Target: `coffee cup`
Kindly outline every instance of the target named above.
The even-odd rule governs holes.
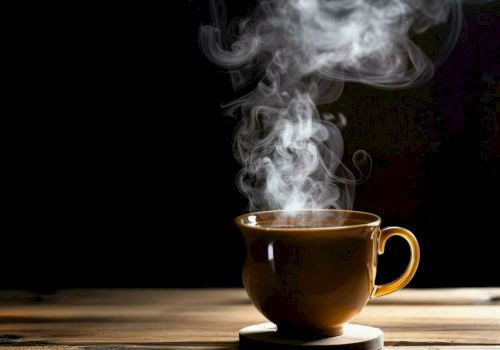
[[[255,306],[264,316],[277,325],[277,330],[280,334],[327,336],[337,336],[342,334],[343,326],[357,315],[371,298],[376,298],[393,292],[405,286],[415,274],[419,261],[419,246],[415,237],[409,230],[399,227],[380,228],[381,220],[377,215],[365,212],[329,209],[315,210],[283,211],[279,210],[251,213],[240,216],[235,220],[244,237],[246,248],[246,256],[243,268],[243,279],[245,290]],[[375,285],[378,255],[383,254],[386,242],[391,236],[400,236],[409,243],[411,254],[410,261],[404,273],[396,280],[387,284]]]

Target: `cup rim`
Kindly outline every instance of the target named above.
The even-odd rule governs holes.
[[[234,220],[237,226],[264,232],[291,232],[289,231],[297,232],[314,231],[318,232],[331,231],[344,230],[347,228],[358,228],[375,226],[379,226],[381,223],[381,218],[377,215],[372,213],[361,211],[341,209],[309,209],[287,210],[280,209],[276,210],[271,210],[252,212],[240,215]],[[287,211],[293,211],[304,212],[308,211],[337,212],[341,212],[353,214],[360,214],[370,216],[374,219],[361,224],[318,227],[264,227],[256,225],[252,225],[243,221],[251,215],[259,215],[270,213],[286,212]]]

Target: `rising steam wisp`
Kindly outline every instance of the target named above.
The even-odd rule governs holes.
[[[234,138],[234,154],[242,165],[237,181],[239,189],[249,197],[250,210],[283,209],[352,208],[355,184],[358,180],[348,168],[342,164],[343,142],[337,121],[344,120],[341,115],[320,114],[315,106],[333,102],[342,94],[344,81],[359,82],[383,88],[398,88],[415,86],[426,81],[432,76],[435,64],[441,63],[455,45],[461,24],[461,7],[456,0],[261,0],[250,18],[241,20],[237,37],[230,45],[225,26],[222,1],[212,1],[215,26],[201,27],[200,40],[203,51],[214,62],[230,71],[234,89],[239,90],[258,80],[255,90],[226,105],[229,114],[241,113],[242,118]],[[422,33],[432,26],[445,22],[451,17],[448,38],[437,55],[430,60],[411,39],[411,35]],[[359,168],[359,160],[370,161],[366,153],[359,151],[353,157],[354,165]]]

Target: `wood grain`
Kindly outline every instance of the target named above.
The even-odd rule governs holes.
[[[0,291],[0,348],[31,349],[86,349],[237,349],[238,330],[249,325],[267,321],[250,303],[242,289],[191,289],[187,290],[63,290],[51,295],[42,296],[20,291]],[[500,295],[500,288],[485,288],[473,290],[403,290],[395,293],[391,300],[371,302],[353,322],[380,328],[384,331],[386,349],[440,349],[457,350],[480,349],[500,349],[500,303],[488,297]],[[441,303],[435,300],[447,300]]]

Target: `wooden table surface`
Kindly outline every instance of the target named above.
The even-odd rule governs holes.
[[[39,295],[22,291],[0,291],[0,349],[54,349],[63,350],[74,349],[91,350],[102,349],[238,349],[238,329],[249,325],[266,321],[251,304],[243,289],[129,290],[91,290],[61,290],[52,295]],[[500,349],[500,288],[482,288],[478,289],[403,290],[370,303],[353,322],[381,328],[385,334],[385,349],[431,349],[465,350],[472,349]]]

